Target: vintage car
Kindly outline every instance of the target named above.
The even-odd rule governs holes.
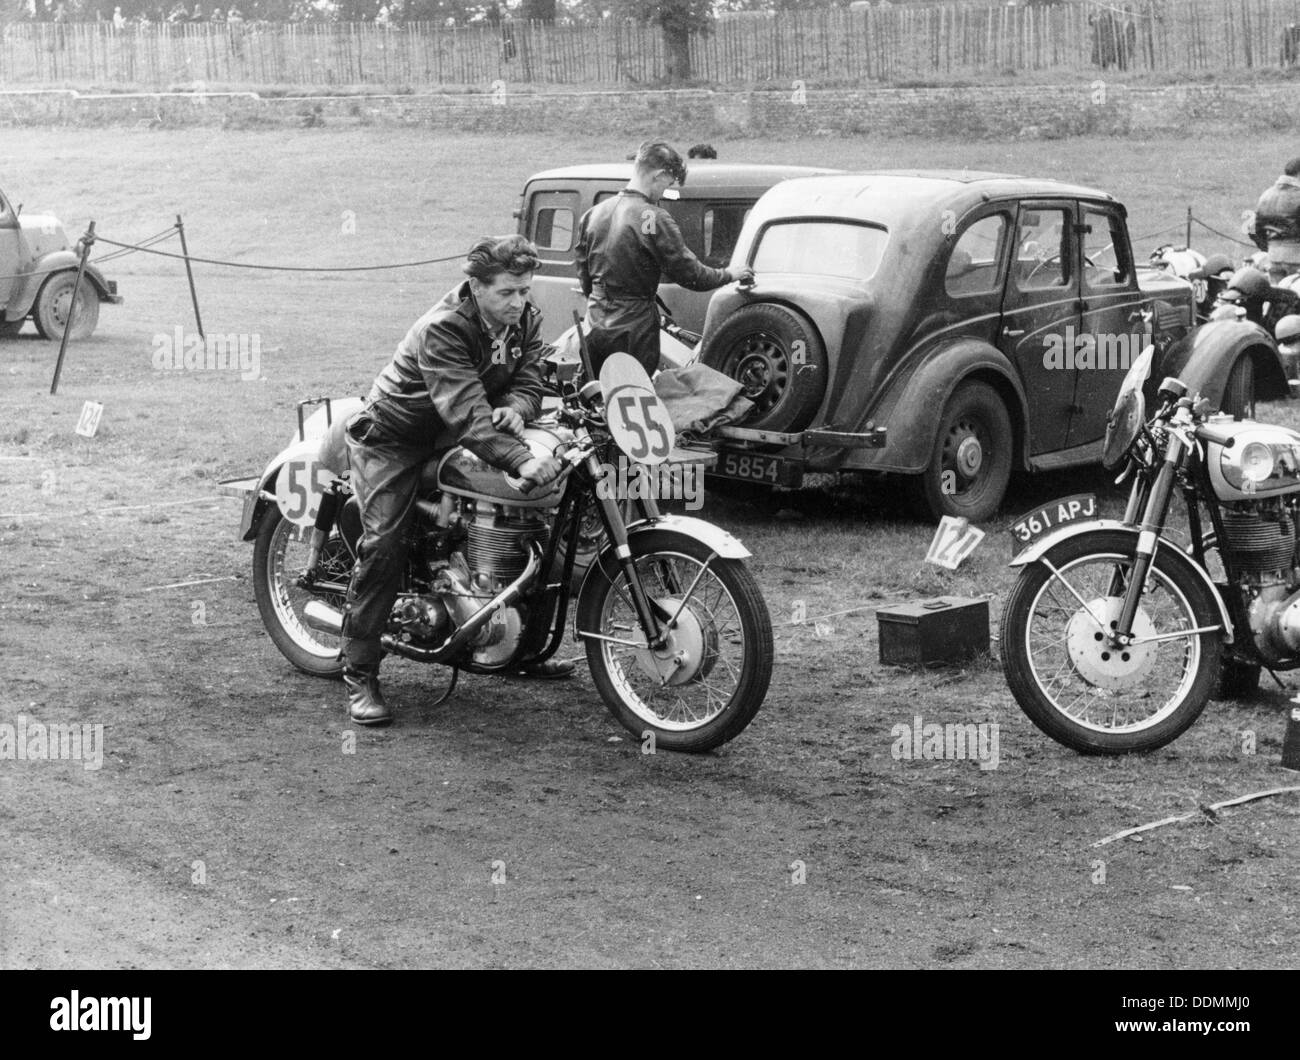
[[[1253,399],[1286,396],[1287,383],[1271,335],[1246,320],[1194,327],[1192,287],[1185,279],[1135,263],[1122,204],[1104,192],[1049,180],[981,173],[894,171],[794,179],[777,184],[757,202],[740,233],[731,264],[752,266],[758,279],[752,288],[727,287],[715,293],[708,308],[701,359],[741,382],[756,408],[738,428],[724,428],[715,474],[762,484],[796,485],[805,472],[859,472],[901,478],[922,513],[987,519],[1000,507],[1013,469],[1040,471],[1098,462],[1108,414],[1130,362],[1149,341],[1156,346],[1155,382],[1184,363],[1192,346],[1218,349],[1224,408],[1244,415]]]
[[[21,206],[13,207],[4,193],[0,191],[0,309],[0,336],[15,336],[30,316],[42,338],[61,340],[71,307],[79,259],[61,223],[51,215],[21,214]],[[81,282],[71,339],[89,338],[98,322],[100,302],[121,304],[115,282],[107,280],[96,266],[87,265]]]
[[[631,163],[582,165],[540,172],[526,181],[520,206],[515,212],[519,232],[537,244],[544,260],[534,279],[532,298],[543,314],[543,340],[552,342],[573,323],[573,311],[585,312],[573,258],[578,220],[591,206],[625,188],[632,173]],[[760,196],[778,182],[795,177],[838,172],[834,169],[775,165],[722,163],[710,160],[690,160],[686,185],[667,194],[662,202],[676,220],[690,249],[704,262],[718,268],[728,264],[745,218]],[[659,292],[677,324],[697,333],[702,329],[710,292],[695,292],[665,283]]]

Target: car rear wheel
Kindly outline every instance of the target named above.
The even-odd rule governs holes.
[[[809,425],[822,401],[826,383],[827,359],[824,345],[809,321],[801,315],[778,305],[759,303],[740,308],[711,335],[702,354],[703,363],[742,383],[743,393],[756,406],[740,425],[749,428],[781,432],[796,432]]]
[[[76,273],[69,271],[53,274],[46,280],[37,297],[33,314],[37,329],[43,338],[50,340],[61,340],[72,308],[73,291],[76,286]],[[96,328],[99,312],[99,299],[93,284],[84,277],[77,291],[76,310],[70,338],[76,340],[88,338]]]
[[[979,382],[967,382],[958,386],[944,407],[929,466],[912,483],[919,510],[937,519],[947,515],[981,521],[995,515],[1004,497],[1012,469],[1013,435],[1010,417],[1000,396],[991,386]]]

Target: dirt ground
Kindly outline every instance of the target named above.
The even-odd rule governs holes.
[[[354,730],[346,721],[341,686],[295,672],[262,632],[250,581],[252,545],[234,540],[240,508],[216,483],[257,470],[290,435],[298,397],[363,390],[408,326],[456,277],[451,267],[388,274],[326,275],[199,270],[208,329],[260,336],[263,376],[154,370],[155,337],[193,326],[179,263],[130,257],[107,265],[127,304],[104,308],[95,338],[71,347],[59,396],[47,394],[56,348],[27,331],[0,347],[0,721],[103,725],[103,763],[0,760],[0,966],[11,968],[485,967],[1284,968],[1297,962],[1300,797],[1289,795],[1210,815],[1197,807],[1300,780],[1278,764],[1288,693],[1273,689],[1246,703],[1213,703],[1185,737],[1147,758],[1084,759],[1044,738],[1014,706],[994,654],[965,670],[916,673],[879,665],[876,606],[938,594],[991,596],[993,620],[1011,583],[1009,515],[1080,487],[1080,475],[1039,480],[1019,495],[968,564],[952,575],[921,562],[932,530],[903,520],[889,494],[864,499],[830,489],[785,493],[752,504],[711,498],[706,514],[743,538],[778,628],[774,680],[759,717],[736,741],[708,756],[651,755],[604,710],[584,665],[569,683],[466,676],[449,702],[433,708],[445,672],[389,660],[384,674],[399,720],[389,731]],[[5,173],[9,195],[57,211],[74,232],[93,214],[104,236],[147,236],[184,212],[194,252],[261,262],[363,263],[424,258],[432,246],[462,246],[483,224],[505,230],[523,177],[555,160],[528,149],[465,195],[499,204],[481,220],[457,216],[466,155],[492,156],[497,145],[467,138],[433,147],[412,134],[304,133],[298,136],[14,132],[24,189]],[[999,724],[999,768],[968,761],[896,761],[892,727],[925,721]],[[1190,811],[1196,818],[1098,848],[1095,842],[1124,828]],[[105,406],[93,440],[73,433],[85,400]],[[427,159],[411,203],[394,176],[413,158]],[[789,621],[801,603],[810,617],[836,614],[821,631]],[[356,209],[356,240],[337,233],[344,209]],[[346,192],[326,178],[335,171],[354,175]],[[1007,168],[1033,168],[1009,146]]]

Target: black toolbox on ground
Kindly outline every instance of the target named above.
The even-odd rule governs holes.
[[[897,605],[877,610],[881,664],[915,667],[955,664],[987,651],[989,646],[989,608],[987,599],[942,597]]]

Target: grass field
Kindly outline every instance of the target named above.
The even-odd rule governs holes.
[[[643,760],[604,712],[587,677],[559,691],[477,677],[444,708],[420,710],[438,677],[412,664],[388,669],[400,723],[386,734],[362,733],[358,756],[340,757],[341,689],[294,673],[262,635],[248,579],[252,547],[233,541],[239,503],[219,497],[216,482],[257,471],[289,436],[300,397],[363,392],[411,323],[458,278],[455,264],[379,273],[325,274],[195,268],[207,331],[257,336],[263,377],[153,369],[158,338],[193,324],[181,263],[136,255],[106,264],[127,304],[104,308],[96,336],[70,348],[59,396],[47,394],[56,348],[28,333],[0,345],[0,655],[9,664],[0,714],[104,721],[109,754],[101,773],[0,762],[0,817],[14,836],[0,891],[0,965],[469,965],[1286,966],[1296,947],[1297,801],[1278,799],[1097,851],[1090,844],[1108,833],[1293,778],[1277,767],[1284,697],[1275,690],[1248,704],[1212,704],[1191,732],[1160,754],[1112,762],[1083,759],[1048,741],[1019,714],[992,657],[963,671],[919,674],[880,667],[873,610],[883,602],[942,594],[991,597],[994,618],[1012,580],[1003,518],[959,573],[922,563],[932,529],[904,520],[890,495],[861,496],[827,487],[747,505],[712,501],[704,512],[744,538],[777,627],[777,674],[753,728],[714,757]],[[244,262],[324,267],[400,262],[461,253],[479,233],[507,231],[525,177],[555,164],[623,158],[632,145],[596,138],[573,142],[328,129],[288,133],[7,131],[3,188],[29,212],[55,212],[75,236],[92,217],[101,236],[132,243],[184,217],[192,254]],[[1178,241],[1188,203],[1207,224],[1229,233],[1295,147],[1283,138],[1150,143],[1098,140],[979,144],[862,141],[717,143],[723,159],[877,167],[963,167],[1055,177],[1104,188],[1127,204],[1139,258],[1161,241]],[[1002,766],[891,760],[891,726],[921,713],[927,721],[999,722]],[[1105,486],[1099,474],[1040,478],[1008,505],[1007,517],[1051,496]],[[85,400],[105,406],[94,440],[72,433]],[[810,617],[835,614],[821,633],[788,622],[800,602]],[[510,863],[514,890],[492,889],[488,864]],[[97,930],[52,917],[52,895]],[[793,859],[809,866],[809,886],[789,887]],[[212,885],[193,885],[193,861],[205,861]],[[1198,233],[1193,244],[1206,253],[1231,247]],[[1242,754],[1244,731],[1257,737],[1257,755]]]

